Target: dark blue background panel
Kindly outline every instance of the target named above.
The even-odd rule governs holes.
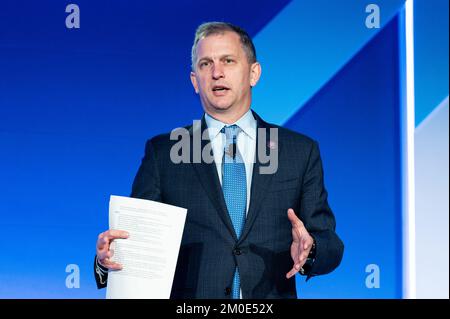
[[[144,151],[145,140],[155,135],[189,123],[201,116],[202,109],[189,80],[191,46],[196,25],[206,21],[223,20],[241,25],[253,35],[263,28],[289,1],[157,1],[78,1],[81,17],[80,29],[67,29],[65,7],[70,2],[50,1],[1,1],[0,12],[0,182],[1,215],[0,224],[3,234],[0,244],[2,255],[0,266],[0,298],[79,298],[104,297],[105,291],[96,290],[92,269],[97,234],[108,227],[108,203],[110,194],[129,195],[132,181]],[[79,289],[68,289],[65,285],[67,264],[78,265],[81,277]]]
[[[329,202],[337,218],[337,231],[342,237],[345,244],[344,258],[341,265],[332,276],[317,277],[306,283],[300,280],[299,296],[306,298],[320,298],[324,297],[339,298],[401,298],[402,280],[401,220],[400,127],[400,98],[399,19],[395,18],[375,37],[328,83],[287,122],[285,126],[308,135],[319,142],[324,165],[326,187],[329,192]],[[376,264],[380,271],[380,288],[366,288],[366,265]]]
[[[81,29],[67,29],[65,25],[65,2],[55,5],[55,1],[3,1],[0,12],[0,69],[2,73],[0,80],[0,106],[1,130],[13,131],[73,133],[84,135],[123,136],[145,137],[186,124],[199,117],[202,111],[189,79],[190,63],[190,50],[195,29],[200,23],[212,20],[228,21],[244,26],[252,36],[262,29],[289,1],[227,1],[196,1],[130,1],[126,2],[96,1],[76,1],[80,8]],[[121,123],[121,129],[114,123]]]

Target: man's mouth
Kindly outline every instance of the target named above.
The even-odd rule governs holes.
[[[227,87],[223,85],[216,85],[212,87],[212,91],[214,96],[218,97],[222,97],[227,95],[227,93],[230,89]]]
[[[218,86],[213,86],[212,91],[215,92],[221,92],[228,91],[229,89],[229,88],[225,86],[217,85]]]

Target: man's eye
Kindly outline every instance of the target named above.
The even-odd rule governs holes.
[[[200,67],[204,67],[209,65],[209,62],[205,61],[200,63]]]
[[[225,60],[227,64],[229,64],[233,62],[235,62],[231,59],[227,59]]]

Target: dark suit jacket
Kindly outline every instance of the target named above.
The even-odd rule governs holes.
[[[329,273],[339,265],[343,254],[343,244],[335,232],[335,218],[327,202],[327,193],[324,186],[322,164],[317,143],[304,135],[265,122],[254,112],[258,128],[278,128],[278,170],[273,174],[260,174],[259,167],[263,165],[258,159],[254,165],[250,201],[247,218],[241,237],[237,238],[228,214],[215,163],[186,163],[174,164],[170,158],[170,149],[178,141],[170,141],[169,134],[156,136],[147,142],[145,154],[133,184],[131,197],[154,200],[188,209],[186,221],[172,289],[171,298],[229,298],[235,266],[239,268],[243,298],[297,298],[294,276],[287,280],[285,274],[294,266],[289,252],[292,241],[291,224],[287,217],[287,209],[292,207],[316,241],[316,258],[309,276]],[[270,135],[267,133],[265,146],[269,154]],[[192,147],[193,128],[188,126]],[[202,130],[207,126],[203,117]],[[105,286],[100,284],[96,274],[98,287]],[[210,141],[201,141],[203,146]]]

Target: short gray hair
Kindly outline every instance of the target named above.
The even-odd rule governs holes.
[[[197,55],[197,50],[198,42],[202,39],[207,37],[211,35],[222,34],[227,31],[234,32],[238,34],[243,48],[247,56],[248,61],[251,65],[257,61],[256,56],[256,51],[252,40],[246,31],[239,27],[230,23],[222,22],[208,22],[202,24],[197,28],[194,41],[191,52],[191,66],[192,70],[195,70],[195,66]]]

